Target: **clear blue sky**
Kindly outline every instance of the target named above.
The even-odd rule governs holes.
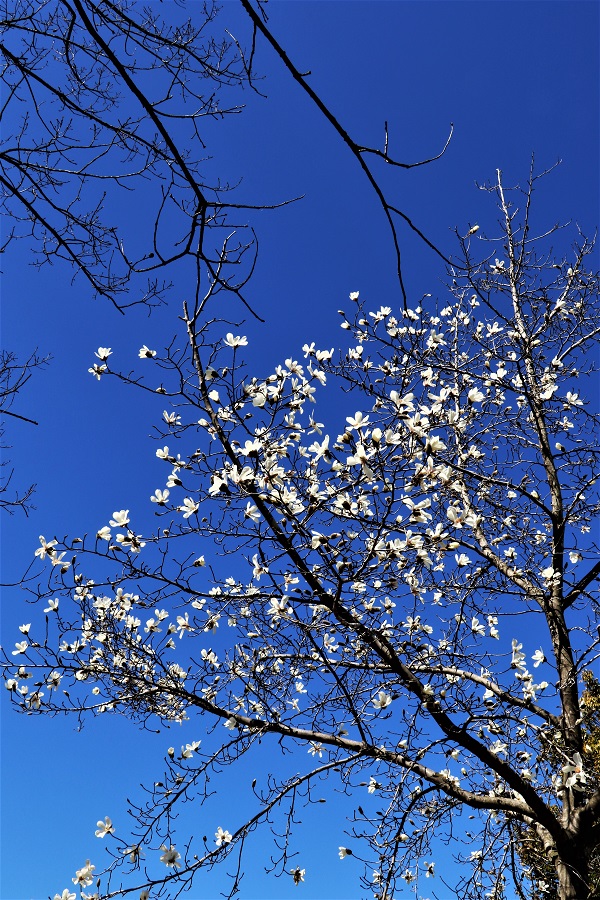
[[[414,160],[438,153],[453,121],[456,134],[443,160],[413,172],[383,173],[392,197],[443,250],[454,250],[452,229],[495,220],[492,201],[474,186],[492,178],[499,166],[510,183],[525,180],[533,151],[540,169],[564,161],[540,188],[535,215],[540,227],[575,219],[589,235],[599,223],[599,5],[595,2],[536,0],[529,2],[427,2],[314,2],[273,0],[270,26],[301,70],[312,70],[311,83],[357,141],[381,147],[385,119],[389,124],[391,150],[399,159]],[[98,384],[87,372],[97,346],[113,347],[115,361],[136,358],[138,347],[166,345],[186,287],[178,284],[169,307],[150,317],[135,308],[123,318],[107,305],[91,299],[87,287],[62,265],[41,274],[29,266],[29,249],[22,243],[7,254],[2,282],[2,345],[24,355],[34,348],[53,355],[53,363],[33,379],[14,410],[40,421],[38,427],[9,422],[11,454],[21,484],[37,481],[36,508],[27,519],[20,515],[2,519],[2,582],[16,582],[31,561],[39,537],[94,532],[118,508],[138,509],[152,528],[149,496],[160,483],[150,431],[160,409],[111,383]],[[245,114],[216,127],[209,140],[213,171],[232,181],[243,178],[238,197],[250,203],[273,202],[304,193],[302,202],[254,219],[261,243],[260,263],[248,294],[267,324],[246,326],[257,373],[299,351],[305,340],[329,347],[339,342],[338,313],[352,289],[395,306],[399,301],[390,242],[378,208],[354,159],[267,48],[260,44],[257,63],[268,100],[247,92]],[[78,733],[76,721],[15,716],[2,692],[2,841],[0,900],[37,900],[64,888],[87,857],[99,858],[99,841],[94,837],[95,821],[109,814],[119,824],[125,819],[126,798],[139,796],[139,782],[157,777],[166,747],[200,737],[199,723],[159,736],[143,732],[121,719],[97,720]],[[247,900],[294,896],[322,900],[358,897],[353,860],[337,861],[337,846],[343,843],[343,803],[330,802],[311,818],[302,851],[307,883],[295,889],[289,880],[272,882],[261,876],[264,845],[252,856],[242,895]],[[401,231],[406,281],[412,295],[442,292],[440,265],[412,237]],[[39,620],[42,611],[27,606],[19,588],[2,589],[2,644],[12,646],[20,623]],[[232,771],[219,788],[218,805],[233,818],[253,772],[251,762],[236,784]],[[241,34],[246,28],[238,4],[227,0],[220,17],[222,26]],[[217,897],[220,884],[213,876],[197,883],[191,900]],[[187,811],[194,828],[212,828],[213,812]],[[135,227],[136,203],[118,213]],[[447,896],[438,881],[437,897]]]

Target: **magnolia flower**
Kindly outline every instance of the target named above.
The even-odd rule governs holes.
[[[172,488],[178,486],[182,486],[182,482],[178,474],[178,467],[175,467],[169,476],[167,480],[167,488]]]
[[[569,391],[566,394],[566,400],[568,404],[575,406],[580,406],[584,404],[579,398],[578,393],[574,393]]]
[[[183,506],[179,507],[179,510],[183,512],[183,518],[189,519],[191,515],[195,514],[199,508],[199,504],[190,498],[184,498],[183,502]]]
[[[473,633],[481,636],[485,636],[485,626],[479,621],[477,617],[472,617],[471,624],[471,629]]]
[[[180,639],[182,638],[184,633],[188,633],[193,631],[193,626],[189,622],[189,613],[185,612],[185,616],[177,616],[177,630],[179,631],[179,635]]]
[[[200,655],[203,660],[216,667],[219,667],[218,657],[213,650],[202,649]]]
[[[195,741],[187,744],[181,748],[181,758],[186,759],[192,758],[194,753],[199,749],[201,741]]]
[[[101,362],[105,362],[112,353],[111,348],[99,347],[95,354]]]
[[[427,349],[432,350],[440,346],[445,346],[446,342],[443,337],[443,333],[436,333],[434,329],[431,329],[430,333],[427,340]]]
[[[546,661],[545,655],[542,649],[539,649],[533,654],[532,658],[534,662],[534,667],[538,668],[540,664]]]
[[[130,520],[129,517],[129,510],[121,510],[113,512],[113,518],[109,520],[109,524],[113,527],[126,527]]]
[[[95,866],[91,864],[89,858],[80,870],[76,870],[76,875],[72,880],[75,885],[79,885],[85,887],[89,886],[93,881],[93,871],[95,870]]]
[[[376,698],[372,701],[373,707],[378,710],[383,710],[392,703],[392,696],[385,691],[381,690],[378,694]]]
[[[329,459],[329,444],[330,438],[327,434],[322,442],[315,441],[309,448],[309,452],[314,453],[314,462],[316,462],[323,458],[324,459]]]
[[[305,869],[301,869],[298,867],[290,873],[292,875],[295,886],[304,881],[304,878],[306,871]]]
[[[369,423],[369,419],[368,415],[364,416],[362,412],[357,411],[354,416],[347,417],[346,421],[351,429],[358,429],[365,426]]]
[[[70,567],[71,563],[64,560],[66,553],[66,551],[59,554],[55,554],[50,557],[51,564],[54,566],[61,565],[64,571]]]
[[[140,349],[138,354],[139,358],[151,358],[156,357],[156,351],[150,349],[144,344]]]
[[[519,644],[516,639],[512,639],[512,654],[511,667],[521,670],[525,668],[523,664],[525,660],[525,656],[522,652],[522,644]]]
[[[99,838],[104,838],[108,834],[114,834],[114,827],[110,818],[106,816],[104,821],[101,820],[97,822],[98,829],[95,833],[95,836]]]
[[[563,779],[566,787],[579,791],[583,791],[584,787],[587,783],[587,777],[583,769],[583,764],[580,753],[575,752],[572,761],[562,767]]]
[[[381,788],[381,784],[372,776],[371,776],[367,787],[368,793],[373,794],[377,790]]]
[[[447,516],[455,528],[462,528],[464,522],[466,524],[467,513],[463,510],[458,507],[451,506],[447,508]]]
[[[248,518],[255,522],[259,522],[261,515],[256,506],[249,501],[248,502],[245,509],[244,516]]]
[[[164,863],[168,867],[178,868],[182,864],[177,861],[181,858],[180,854],[176,850],[174,845],[170,845],[168,850],[165,845],[162,845],[160,849],[164,851],[159,860]]]
[[[356,446],[356,450],[355,454],[348,457],[346,462],[348,466],[362,465],[364,474],[368,477],[372,477],[373,473],[368,464],[369,455],[365,449],[364,445],[359,442]]]
[[[349,299],[354,302],[358,301],[359,297],[359,291],[354,291],[356,292],[351,292],[349,295]]]
[[[346,856],[350,856],[354,853],[351,849],[341,846],[339,848],[339,858],[343,860]]]
[[[61,894],[55,894],[54,900],[76,900],[76,893],[70,892],[68,888],[65,888]]]
[[[478,403],[485,399],[485,395],[477,388],[472,388],[468,393],[468,401],[471,403]]]
[[[150,498],[151,502],[157,503],[159,505],[165,505],[166,501],[167,501],[170,494],[169,490],[164,490],[157,489],[154,493]]]
[[[100,528],[96,534],[97,539],[101,540],[110,541],[111,537],[111,532],[109,526],[104,526]]]
[[[141,540],[141,535],[135,535],[133,532],[129,531],[126,535],[122,534],[116,534],[116,540],[122,547],[130,549],[132,553],[136,554],[140,552],[142,548],[146,545],[144,541]]]
[[[432,515],[424,511],[431,506],[431,499],[427,497],[416,504],[410,497],[403,497],[403,502],[411,511],[410,522],[423,523],[429,521]]]
[[[569,554],[569,559],[572,564],[576,564],[581,561],[583,557],[581,553],[577,551],[570,551]]]
[[[463,567],[469,565],[471,561],[469,557],[466,554],[462,553],[460,555],[455,553],[455,558],[456,562],[459,567]]]
[[[107,366],[103,365],[94,364],[92,367],[88,368],[88,372],[98,379],[99,381],[103,375],[107,370]]]
[[[40,534],[39,539],[41,546],[36,550],[34,555],[38,558],[43,559],[47,556],[51,556],[55,553],[54,548],[57,544],[57,540],[54,540],[47,542],[44,536]]]
[[[425,873],[425,877],[429,878],[429,876],[434,877],[435,862],[428,862],[430,863],[425,862],[424,865],[426,870]]]
[[[215,834],[215,842],[217,847],[228,844],[232,841],[232,836],[230,832],[226,830],[219,826]]]
[[[498,740],[491,744],[489,748],[491,753],[497,756],[502,753],[506,755],[506,751],[508,748],[507,744],[499,740]]]
[[[48,606],[44,610],[45,613],[54,612],[58,612],[59,602],[58,598],[48,600]]]
[[[244,336],[234,336],[230,331],[223,340],[224,344],[228,346],[233,349],[244,346],[248,346],[248,339]]]
[[[27,641],[26,640],[15,643],[15,649],[11,654],[15,656],[20,654],[25,653],[29,645]]]
[[[440,436],[432,435],[427,437],[425,448],[425,453],[435,453],[446,449],[446,444],[438,437]]]
[[[315,742],[311,742],[309,748],[308,753],[313,756],[322,757],[322,744]]]

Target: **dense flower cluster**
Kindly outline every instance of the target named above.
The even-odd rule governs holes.
[[[396,881],[435,877],[435,862],[423,862],[434,843],[436,823],[449,820],[463,803],[481,811],[481,848],[470,855],[479,886],[503,885],[505,858],[495,850],[511,841],[513,823],[543,820],[551,842],[555,806],[585,803],[595,789],[577,730],[576,655],[584,658],[590,646],[566,645],[564,613],[583,598],[595,570],[588,533],[599,506],[595,477],[600,456],[595,418],[580,398],[582,355],[592,338],[597,282],[579,266],[540,289],[536,266],[531,286],[516,272],[514,256],[469,271],[449,303],[367,309],[352,291],[353,316],[341,313],[346,345],[339,355],[306,343],[301,360],[290,356],[263,377],[249,375],[239,355],[251,346],[247,336],[217,333],[219,322],[195,330],[187,319],[191,353],[185,363],[166,354],[160,364],[185,390],[185,400],[162,415],[163,445],[155,453],[163,473],[148,501],[168,527],[138,535],[128,509],[116,510],[90,541],[64,546],[42,537],[35,555],[51,569],[46,611],[59,648],[26,623],[8,661],[7,689],[28,712],[60,707],[59,685],[78,709],[179,723],[199,713],[221,721],[224,753],[214,756],[197,741],[167,751],[167,779],[157,783],[141,820],[160,840],[160,862],[182,875],[214,863],[252,830],[255,820],[229,831],[218,825],[213,845],[182,853],[157,825],[173,791],[192,794],[204,777],[268,735],[306,747],[310,771],[273,783],[256,822],[320,772],[334,767],[348,790],[367,787],[352,836],[367,838],[376,856],[372,885],[376,896],[390,896]],[[332,429],[316,419],[319,393],[335,384],[344,386],[346,407]],[[119,565],[119,576],[101,580],[84,574],[91,561]],[[100,347],[92,374],[120,377],[107,363],[111,350]],[[137,868],[142,848],[134,842],[121,855]],[[72,880],[85,887],[93,881],[89,861]],[[98,823],[97,837],[115,836],[109,817]],[[548,626],[530,630],[518,618],[526,613]],[[286,850],[280,865],[299,884],[306,870],[286,868]],[[370,796],[384,798],[386,811],[370,812]],[[139,359],[160,359],[144,345]],[[354,854],[342,844],[340,859]]]

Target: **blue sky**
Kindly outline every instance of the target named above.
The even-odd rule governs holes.
[[[541,228],[572,219],[591,235],[599,221],[599,5],[594,2],[547,0],[488,2],[449,0],[411,2],[275,0],[270,6],[270,26],[299,68],[312,71],[311,84],[357,141],[381,147],[384,121],[388,120],[391,153],[407,162],[436,154],[454,122],[455,136],[443,160],[418,170],[381,172],[390,196],[446,253],[455,250],[453,228],[464,234],[473,222],[492,225],[496,218],[492,200],[475,186],[493,179],[499,166],[509,183],[526,179],[532,151],[539,169],[564,161],[539,188],[534,215]],[[87,373],[97,346],[112,346],[116,360],[135,359],[141,344],[164,346],[172,335],[186,285],[177,283],[169,305],[149,317],[139,308],[121,317],[108,305],[90,297],[87,287],[62,265],[39,272],[30,266],[30,249],[23,242],[6,254],[2,282],[2,346],[24,355],[34,348],[53,355],[52,364],[32,379],[15,410],[39,421],[38,428],[9,421],[8,437],[19,483],[38,482],[32,515],[2,518],[2,583],[17,582],[32,559],[39,537],[95,531],[116,508],[138,509],[152,527],[149,496],[160,483],[151,430],[162,408],[153,399],[142,402],[116,384],[99,384]],[[243,330],[252,337],[248,358],[259,372],[299,351],[305,340],[332,347],[339,341],[338,311],[352,290],[392,305],[399,304],[390,239],[375,200],[354,159],[267,48],[260,45],[257,62],[267,100],[246,91],[244,113],[215,127],[209,139],[212,172],[232,181],[240,179],[239,202],[275,202],[303,194],[304,199],[281,210],[258,214],[253,221],[260,240],[260,264],[247,294],[266,324],[248,323]],[[2,694],[1,900],[37,900],[65,887],[86,858],[99,857],[94,823],[106,815],[123,822],[127,797],[135,800],[139,782],[156,778],[166,746],[199,736],[192,722],[174,736],[149,734],[118,718],[91,722],[79,733],[76,721],[15,716]],[[248,898],[300,896],[314,900],[359,896],[352,861],[337,862],[337,847],[342,842],[344,803],[329,802],[310,817],[301,849],[307,884],[295,889],[289,880],[268,881],[261,875],[267,845],[257,842],[241,895]],[[405,277],[410,296],[443,292],[443,269],[415,239],[400,229]],[[2,590],[2,644],[13,645],[19,623],[39,620],[42,611],[27,606],[19,588]],[[236,781],[232,772],[219,787],[218,807],[233,813],[252,777],[252,760]],[[242,35],[247,27],[237,3],[227,0],[220,17],[221,26]],[[221,885],[212,875],[197,883],[192,900],[217,897]],[[125,225],[135,231],[138,202],[118,210]],[[189,811],[190,822],[203,821],[208,811]],[[240,321],[244,310],[232,307],[226,314]]]

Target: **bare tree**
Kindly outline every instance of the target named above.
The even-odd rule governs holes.
[[[585,395],[600,331],[598,275],[588,269],[593,245],[582,237],[564,258],[551,255],[552,234],[531,234],[530,205],[537,178],[508,192],[499,174],[493,190],[500,209],[500,234],[461,237],[462,269],[449,272],[448,295],[399,312],[350,293],[354,311],[341,314],[347,342],[340,355],[305,344],[302,363],[289,356],[272,374],[249,374],[241,360],[248,341],[217,318],[208,322],[204,303],[183,307],[188,349],[140,349],[140,366],[159,367],[167,407],[163,417],[165,481],[151,497],[162,526],[152,534],[130,510],[120,510],[89,539],[42,541],[36,556],[51,565],[50,584],[33,592],[45,604],[46,625],[27,627],[3,662],[13,703],[28,713],[98,715],[114,711],[153,726],[197,718],[224,726],[166,754],[164,771],[133,812],[133,833],[124,836],[107,818],[96,833],[113,841],[112,859],[105,868],[88,861],[72,880],[85,889],[98,877],[95,896],[178,896],[205,869],[234,858],[230,897],[239,892],[245,843],[260,824],[275,831],[272,872],[302,881],[306,873],[293,857],[295,810],[318,800],[319,781],[327,772],[355,802],[339,857],[354,855],[366,865],[362,885],[381,900],[398,896],[401,886],[435,875],[437,840],[453,841],[463,875],[451,888],[460,898],[555,895],[562,900],[598,896],[589,861],[598,858],[600,793],[593,678],[586,674],[598,658],[598,546],[591,531],[599,513],[600,422]],[[177,834],[176,809],[181,801],[208,797],[210,779],[260,744],[270,754],[281,748],[280,777],[255,788],[255,812],[243,821],[215,822],[215,839]],[[331,426],[317,422],[315,400],[326,385],[350,390],[356,412]],[[106,348],[99,348],[93,374],[152,391],[145,375],[119,375]],[[459,821],[464,808],[472,814],[466,839]],[[309,753],[286,755],[286,747],[303,747]]]
[[[2,106],[3,143],[0,155],[0,181],[4,214],[13,222],[9,238],[33,237],[39,266],[59,258],[70,262],[98,295],[107,297],[121,309],[139,302],[158,302],[171,282],[174,264],[189,265],[200,284],[204,268],[217,289],[240,293],[253,264],[241,264],[247,250],[253,246],[253,237],[243,238],[244,227],[231,239],[236,206],[225,203],[228,186],[202,173],[207,169],[205,136],[209,123],[242,111],[238,102],[227,103],[227,94],[248,80],[245,66],[232,39],[218,37],[214,25],[216,6],[208,3],[195,10],[194,21],[171,9],[168,22],[161,10],[132,3],[4,0],[0,28],[4,98]],[[141,188],[150,207],[145,233],[138,219],[134,235],[119,225],[118,200]],[[135,275],[146,287],[137,289]]]
[[[19,362],[15,355],[5,350],[0,350],[0,440],[5,437],[5,417],[32,425],[38,425],[33,420],[17,412],[12,408],[15,400],[33,374],[33,370],[46,364],[48,360],[35,353],[23,362]],[[13,513],[18,507],[27,513],[30,508],[34,485],[21,490],[17,488],[13,490],[13,471],[9,460],[5,459],[1,464],[4,469],[8,471],[0,482],[0,509]],[[7,445],[3,444],[1,449],[8,450]]]
[[[4,135],[0,152],[0,194],[4,216],[12,223],[5,243],[17,238],[32,239],[39,267],[59,259],[68,261],[96,294],[110,299],[121,311],[136,303],[159,303],[180,271],[199,294],[206,290],[234,293],[247,306],[243,291],[256,262],[257,243],[247,217],[255,210],[272,209],[287,202],[238,203],[227,199],[232,187],[215,173],[206,158],[211,123],[241,112],[240,89],[245,86],[257,91],[254,62],[258,34],[272,45],[289,71],[356,157],[380,203],[391,231],[399,279],[405,300],[396,221],[404,221],[439,257],[446,258],[400,208],[387,198],[367,159],[374,158],[399,169],[412,169],[434,161],[444,153],[450,138],[438,155],[411,164],[395,160],[389,150],[386,123],[382,150],[365,146],[354,140],[308,83],[267,27],[263,4],[242,3],[251,27],[248,52],[228,31],[218,36],[214,3],[195,8],[193,18],[171,6],[166,17],[160,7],[86,0],[4,0],[0,21],[0,78],[5,93],[0,115]],[[149,214],[136,218],[134,229],[121,221],[120,206],[133,192],[143,193]]]

